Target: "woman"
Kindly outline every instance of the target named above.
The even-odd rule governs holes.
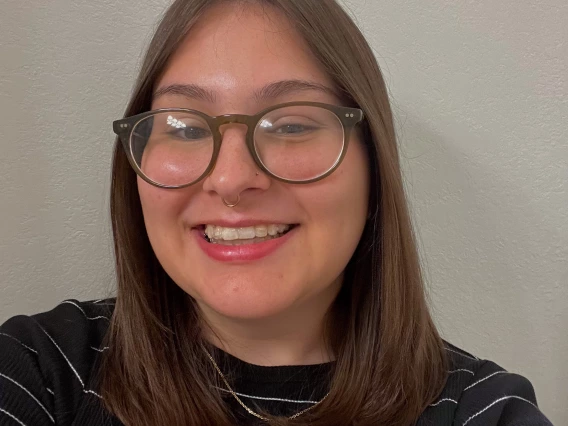
[[[15,317],[2,326],[0,421],[8,425],[181,425],[286,424],[337,425],[550,425],[537,408],[531,383],[489,361],[483,361],[441,340],[427,311],[417,255],[402,185],[391,112],[382,76],[371,50],[354,24],[333,0],[286,0],[236,1],[178,0],[169,8],[151,43],[125,117],[113,124],[118,137],[113,164],[111,203],[118,285],[118,298],[91,302],[66,301],[50,312],[30,317]]]

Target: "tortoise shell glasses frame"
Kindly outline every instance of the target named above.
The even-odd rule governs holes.
[[[167,108],[152,110],[114,121],[113,130],[120,140],[127,156],[129,162],[138,176],[151,185],[163,188],[172,189],[188,187],[198,182],[211,173],[216,163],[220,150],[223,138],[219,127],[228,124],[242,124],[247,126],[247,130],[245,142],[249,152],[258,168],[271,177],[281,182],[299,184],[306,184],[321,180],[333,173],[341,163],[346,153],[351,134],[355,126],[363,120],[364,116],[363,111],[358,108],[346,107],[317,102],[290,102],[275,105],[265,109],[253,115],[237,114],[228,114],[216,116],[210,116],[198,110],[179,108]],[[319,176],[303,180],[287,179],[272,173],[268,167],[264,164],[257,151],[254,138],[256,130],[264,117],[271,112],[281,109],[295,106],[314,107],[329,111],[335,115],[342,126],[343,132],[343,140],[341,152],[333,165]],[[213,152],[208,166],[200,176],[188,183],[180,185],[168,185],[157,182],[146,175],[135,160],[131,142],[133,133],[138,124],[149,117],[169,112],[174,113],[188,113],[199,117],[208,125],[213,137]]]

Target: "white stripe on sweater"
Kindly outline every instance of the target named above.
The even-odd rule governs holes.
[[[23,422],[7,411],[1,408],[0,407],[0,412],[4,413],[5,414],[10,417],[21,425],[23,426],[27,426]]]
[[[446,347],[445,349],[450,352],[452,352],[467,358],[475,360],[479,360],[480,359],[474,356],[467,355],[463,353],[459,352],[456,351]]]
[[[78,308],[88,320],[91,320],[104,319],[108,321],[109,321],[109,318],[105,316],[89,317],[81,307],[75,303],[71,301],[64,301],[60,303],[63,304],[70,304]]]
[[[521,400],[530,404],[538,410],[538,407],[536,406],[530,401],[518,396],[505,396],[496,400],[478,412],[467,419],[462,425],[462,426],[466,426],[470,421],[484,412],[490,408],[494,405],[502,401],[513,398]]]
[[[31,397],[42,409],[47,415],[50,419],[52,423],[55,423],[55,420],[45,407],[31,392],[22,385],[13,379],[1,373],[0,372],[0,376],[13,383],[17,386],[19,387]]]
[[[93,394],[102,399],[102,397],[94,391],[85,389],[85,385],[83,381],[75,368],[71,363],[67,357],[55,341],[41,326],[37,321],[35,321],[37,325],[43,332],[51,341],[61,354],[77,378],[81,385],[84,393],[89,393]]]
[[[37,351],[33,349],[21,342],[21,341],[10,335],[2,332],[0,332],[0,335],[2,335],[10,338],[14,340],[20,344],[20,345],[33,352],[37,355],[38,353]]]
[[[438,405],[443,402],[447,401],[452,402],[456,404],[458,404],[459,403],[455,400],[450,398],[445,398],[443,399],[442,399],[437,402],[430,405],[432,407],[434,407]]]
[[[509,372],[505,371],[497,371],[479,380],[467,387],[463,390],[464,392],[482,382],[498,374],[510,374]]]
[[[473,375],[474,375],[476,374],[472,371],[467,369],[457,369],[455,370],[449,371],[450,374],[462,371],[465,372],[467,372]]]

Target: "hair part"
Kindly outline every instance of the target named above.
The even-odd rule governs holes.
[[[335,0],[216,0],[176,0],[166,12],[149,46],[125,115],[130,116],[150,109],[154,87],[172,56],[191,28],[211,5],[220,2],[255,3],[276,9],[288,17],[348,102],[361,108],[366,118],[362,128],[363,141],[367,149],[370,167],[369,218],[358,246],[346,269],[343,286],[329,313],[329,337],[336,359],[329,396],[314,409],[294,420],[271,417],[275,425],[379,425],[406,426],[414,424],[427,406],[439,396],[447,379],[448,362],[443,343],[431,318],[426,301],[418,253],[404,191],[392,115],[386,87],[373,52],[357,27]],[[202,349],[204,343],[198,309],[193,299],[174,283],[162,268],[151,247],[145,228],[135,175],[118,140],[114,152],[111,187],[111,212],[118,288],[116,305],[106,340],[109,349],[103,353],[99,372],[100,388],[106,408],[127,425],[233,425],[235,421],[219,391],[219,378]]]

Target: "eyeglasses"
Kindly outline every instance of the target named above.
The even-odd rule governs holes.
[[[114,131],[119,136],[131,165],[137,174],[148,183],[162,188],[182,188],[196,183],[209,174],[214,168],[222,144],[221,126],[234,123],[247,125],[246,145],[257,166],[264,172],[275,179],[288,183],[312,183],[329,175],[339,166],[345,155],[352,130],[363,118],[363,112],[359,109],[312,102],[293,102],[273,106],[254,115],[230,114],[213,117],[196,110],[176,108],[158,109],[112,122]]]

